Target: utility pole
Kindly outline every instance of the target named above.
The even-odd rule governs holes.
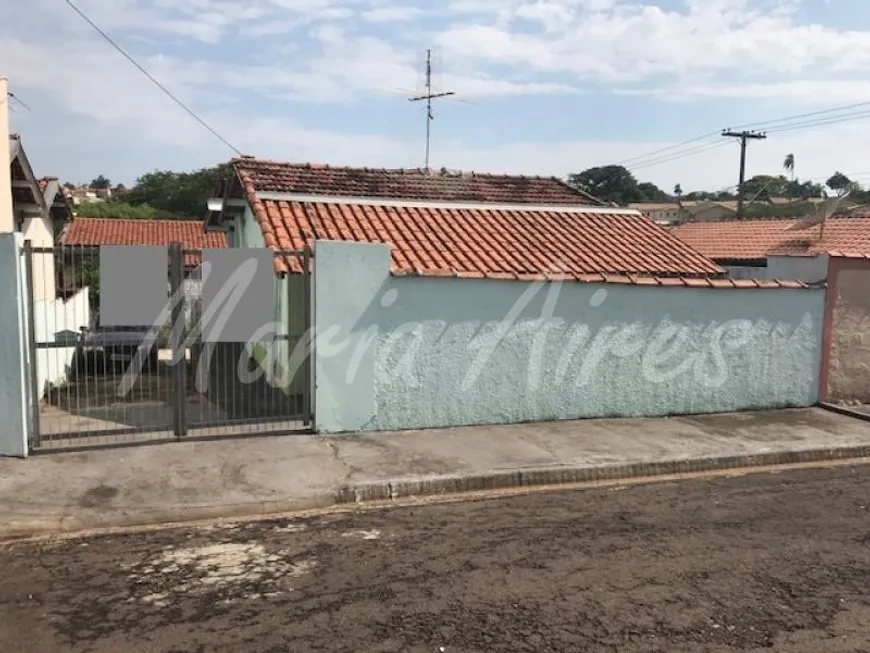
[[[409,98],[409,101],[414,102],[426,100],[426,131],[425,154],[425,170],[429,171],[430,147],[431,122],[434,118],[432,107],[432,100],[449,96],[455,95],[455,92],[445,92],[433,93],[431,80],[432,76],[431,57],[431,49],[427,49],[425,80],[425,85],[426,93],[422,95]]]
[[[742,220],[743,216],[745,170],[746,148],[748,140],[759,140],[768,138],[766,133],[751,131],[746,131],[736,132],[729,130],[723,130],[722,136],[725,137],[739,138],[741,147],[739,176],[737,218]]]

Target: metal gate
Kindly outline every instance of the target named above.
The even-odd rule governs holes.
[[[167,319],[148,326],[104,327],[100,324],[99,247],[76,246],[33,247],[29,241],[21,249],[27,283],[31,410],[31,450],[59,449],[216,436],[297,432],[308,430],[313,420],[311,346],[311,250],[279,250],[273,255],[298,260],[301,273],[275,277],[275,316],[264,316],[264,322],[276,322],[280,328],[253,343],[204,342],[202,338],[201,250],[184,249],[178,242],[167,248]]]

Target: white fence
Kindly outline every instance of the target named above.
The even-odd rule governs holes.
[[[36,301],[34,307],[34,324],[37,343],[56,343],[66,341],[70,342],[70,346],[63,347],[41,348],[37,347],[37,392],[40,399],[44,397],[49,387],[60,385],[67,381],[75,351],[75,342],[82,328],[90,325],[89,289],[85,286],[67,301],[60,299]]]

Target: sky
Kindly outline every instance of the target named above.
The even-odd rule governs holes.
[[[866,101],[867,115],[847,122],[776,132],[770,122],[768,138],[748,144],[747,175],[779,173],[786,154],[794,154],[796,176],[821,182],[838,169],[866,186],[870,179],[870,4],[865,0],[367,0],[75,0],[75,4],[196,113],[242,153],[275,160],[373,167],[423,167],[425,108],[407,98],[423,91],[425,50],[433,49],[434,91],[455,91],[456,97],[435,102],[430,166],[484,172],[566,176],[592,166],[625,163],[640,180],[654,182],[669,193],[678,182],[684,191],[725,189],[738,181],[738,142],[717,135],[722,130]],[[0,2],[0,73],[9,77],[10,90],[28,107],[10,101],[12,130],[18,131],[36,173],[82,183],[100,174],[129,185],[141,174],[157,169],[190,170],[229,160],[236,153],[196,122],[105,41],[62,0]],[[703,135],[703,139],[656,155],[637,158]]]

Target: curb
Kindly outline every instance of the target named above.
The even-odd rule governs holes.
[[[502,490],[543,489],[548,487],[591,486],[622,481],[653,482],[657,479],[695,477],[737,470],[752,472],[775,471],[777,467],[850,461],[870,463],[870,445],[857,446],[677,460],[596,466],[559,466],[537,467],[473,474],[377,481],[343,485],[337,491],[320,493],[304,498],[254,502],[217,506],[187,506],[182,510],[121,511],[88,518],[64,517],[33,522],[27,519],[0,527],[0,546],[17,541],[54,537],[73,538],[84,536],[177,528],[218,521],[226,522],[255,521],[283,515],[340,510],[354,505],[371,504],[372,509],[419,498],[456,496]]]
[[[713,457],[645,463],[637,463],[591,467],[544,467],[492,472],[466,476],[450,475],[418,479],[408,479],[343,485],[336,494],[336,504],[380,502],[417,497],[465,493],[514,488],[578,484],[693,474],[731,470],[870,458],[870,444],[851,447],[766,453],[738,456]]]
[[[818,407],[831,412],[861,420],[866,422],[870,422],[870,414],[855,410],[850,407],[823,402],[818,404]]]

